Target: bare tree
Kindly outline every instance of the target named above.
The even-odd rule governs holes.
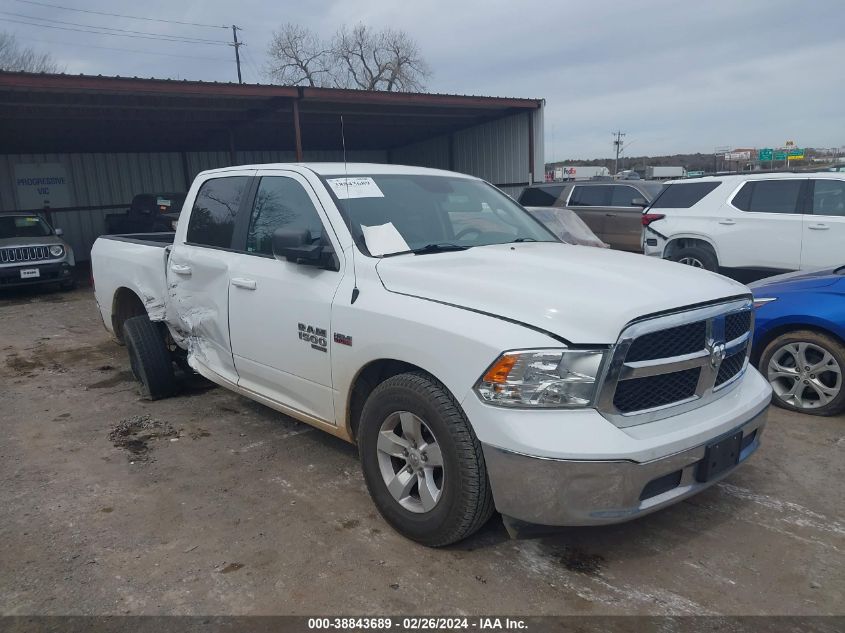
[[[31,48],[21,46],[14,34],[6,32],[0,32],[0,70],[7,71],[41,72],[48,73],[64,72],[64,68],[57,64],[50,53],[40,53]]]
[[[288,85],[324,86],[331,83],[331,66],[333,58],[330,48],[313,31],[298,25],[287,23],[274,33],[268,51],[270,61],[266,68],[267,74],[276,82]]]
[[[285,24],[276,32],[268,50],[270,60],[266,68],[267,75],[277,82],[285,84],[405,92],[425,90],[425,81],[431,73],[415,41],[402,31],[387,29],[376,31],[360,23],[351,29],[343,26],[329,42],[321,40],[313,31],[295,24]]]
[[[425,89],[425,81],[431,74],[427,64],[424,60],[415,41],[403,31],[389,29],[374,31],[365,25],[360,23],[350,30],[343,26],[336,34],[332,48],[338,68],[335,75],[335,82],[342,87],[402,92],[421,91]]]

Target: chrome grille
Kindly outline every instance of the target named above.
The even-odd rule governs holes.
[[[626,357],[628,362],[659,359],[691,353],[702,349],[706,341],[706,321],[699,321],[643,335],[633,341]]]
[[[49,259],[49,246],[30,246],[26,247],[20,247],[4,248],[0,249],[0,263],[13,263],[31,261],[39,261]]]
[[[617,410],[622,413],[651,409],[694,397],[701,370],[700,368],[692,368],[683,371],[621,381],[618,385],[614,397],[614,404]]]
[[[597,405],[602,414],[620,427],[645,423],[698,407],[723,395],[745,370],[750,349],[753,318],[751,300],[742,300],[702,307],[636,322],[625,329],[612,352]]]
[[[746,356],[745,349],[741,349],[730,356],[728,356],[724,359],[719,367],[715,386],[718,387],[727,382],[737,375],[743,368]]]
[[[741,336],[750,330],[751,326],[751,310],[726,315],[725,320],[725,341],[731,341]]]

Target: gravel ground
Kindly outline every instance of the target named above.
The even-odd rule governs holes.
[[[760,451],[731,477],[697,497],[632,523],[611,527],[566,529],[524,540],[509,540],[497,516],[470,540],[440,551],[422,548],[393,533],[376,512],[365,490],[354,447],[243,398],[195,380],[179,397],[157,402],[139,400],[124,349],[112,342],[103,328],[89,288],[72,292],[6,291],[0,297],[0,404],[0,614],[466,614],[845,614],[845,529],[843,483],[845,418],[813,418],[773,409]]]

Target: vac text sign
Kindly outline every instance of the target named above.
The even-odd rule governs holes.
[[[64,165],[60,163],[37,163],[29,164],[23,163],[14,165],[18,210],[28,210],[48,208],[59,208],[72,206],[72,201],[70,183],[67,177]]]

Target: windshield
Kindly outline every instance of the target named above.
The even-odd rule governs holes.
[[[7,238],[44,237],[51,235],[52,231],[49,226],[42,219],[37,216],[0,216],[0,239]]]
[[[496,244],[526,241],[557,242],[555,236],[530,216],[510,198],[488,184],[478,180],[445,176],[391,174],[364,176],[327,176],[326,183],[339,200],[356,238],[364,242],[370,254],[377,256],[418,250],[428,252],[448,249],[453,250]]]

